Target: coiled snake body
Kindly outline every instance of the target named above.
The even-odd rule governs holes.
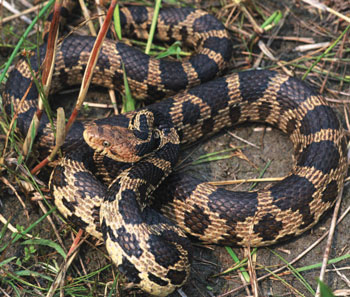
[[[151,294],[165,296],[184,283],[188,277],[191,249],[184,231],[206,242],[250,246],[261,246],[275,243],[300,234],[314,225],[325,211],[332,206],[342,186],[347,166],[346,157],[346,143],[342,128],[335,114],[322,97],[299,80],[271,71],[246,71],[209,81],[230,60],[232,43],[222,25],[213,17],[201,11],[189,9],[166,9],[161,12],[157,36],[164,40],[183,39],[190,45],[199,44],[199,53],[186,62],[169,62],[153,59],[121,43],[105,42],[92,83],[123,89],[121,60],[124,65],[135,97],[160,97],[182,90],[179,94],[134,112],[89,123],[76,122],[67,138],[64,148],[69,151],[54,170],[50,180],[50,188],[61,213],[96,237],[103,238],[114,263],[133,283]],[[268,123],[288,134],[294,146],[294,167],[284,180],[258,192],[230,192],[196,180],[189,176],[171,175],[164,184],[159,185],[170,173],[177,159],[178,145],[195,141],[213,134],[220,130],[247,121]],[[93,43],[93,38],[73,36],[64,40],[58,51],[53,82],[53,91],[80,81]],[[30,118],[36,110],[37,90],[33,85],[24,101],[20,102],[31,82],[30,71],[23,59],[11,73],[4,94],[6,112],[11,115],[11,103],[18,112],[18,126],[24,134],[28,129]],[[145,37],[151,18],[151,10],[141,7],[123,9],[121,19],[140,37]],[[93,176],[97,166],[94,153],[108,170],[111,158],[121,161],[137,162],[132,165],[125,164],[119,169],[118,175],[108,188]],[[45,116],[38,129],[40,149],[46,149],[53,144],[52,133]],[[161,210],[166,217],[162,216],[151,207],[147,197],[152,191],[156,199],[153,206]],[[31,61],[34,72],[38,69],[34,56]],[[41,46],[39,58],[43,59],[45,48]]]

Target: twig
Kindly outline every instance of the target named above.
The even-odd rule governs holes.
[[[343,187],[338,195],[338,198],[335,206],[331,223],[329,230],[329,233],[326,246],[323,257],[322,265],[319,277],[319,280],[323,282],[329,257],[330,252],[334,233],[336,225],[336,222],[340,207],[342,198],[343,191]],[[315,297],[319,297],[320,295],[320,284],[318,283],[318,284]]]
[[[238,136],[230,131],[228,131],[228,135],[229,134],[233,137],[245,143],[258,149],[261,149],[258,146],[253,143],[250,142]]]
[[[7,1],[3,0],[1,4],[7,9],[11,12],[17,15],[21,13],[20,12],[20,11],[15,8],[10,4]],[[20,15],[21,21],[22,19],[25,23],[30,24],[32,23],[32,20],[25,16],[21,15]]]
[[[5,23],[22,16],[29,13],[37,11],[41,7],[44,5],[48,4],[48,1],[45,1],[45,2],[35,6],[19,12],[13,15],[3,18],[0,23],[5,24]]]
[[[208,182],[208,184],[215,185],[215,186],[228,185],[245,183],[252,182],[274,182],[283,180],[286,177],[273,177],[269,178],[258,178],[244,179],[234,180],[220,181],[216,181]]]

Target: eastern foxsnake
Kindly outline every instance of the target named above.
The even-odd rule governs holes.
[[[177,39],[197,48],[197,53],[185,62],[156,60],[122,43],[106,40],[96,67],[93,83],[123,90],[121,60],[125,66],[129,84],[135,98],[158,98],[183,90],[174,96],[134,112],[89,123],[76,122],[63,145],[66,155],[55,168],[50,179],[50,188],[58,208],[63,215],[96,237],[103,238],[113,261],[128,279],[144,290],[156,295],[165,296],[184,283],[189,275],[191,248],[184,232],[210,243],[256,246],[268,245],[300,234],[314,225],[325,211],[332,206],[342,186],[347,167],[346,156],[346,142],[343,131],[335,114],[322,97],[301,81],[272,71],[246,71],[211,80],[231,58],[232,42],[222,24],[209,14],[199,10],[170,8],[161,10],[157,34],[158,39],[169,41]],[[158,187],[169,174],[177,159],[178,145],[193,142],[216,133],[223,128],[247,121],[268,123],[288,134],[294,146],[294,167],[284,180],[258,192],[232,192],[206,184],[191,177],[174,174]],[[80,82],[95,38],[84,36],[70,36],[63,41],[58,50],[52,88],[53,92]],[[28,129],[30,120],[36,109],[38,93],[34,83],[23,103],[19,104],[31,82],[31,72],[25,60],[20,60],[10,75],[3,95],[6,111],[10,117],[12,113],[11,103],[18,112],[17,126],[24,135]],[[146,38],[153,10],[142,7],[129,7],[122,10],[121,19],[127,29],[142,38]],[[118,176],[108,188],[93,176],[92,171],[98,170],[102,175],[111,173],[113,167],[110,158],[117,156],[120,160],[139,161],[132,166],[125,164],[118,169]],[[52,131],[45,115],[39,127],[37,140],[40,150],[47,150],[53,143]],[[147,198],[152,192],[157,199],[153,205],[167,217],[161,215],[151,207]],[[31,57],[30,64],[34,71],[38,71],[37,57]],[[39,48],[41,62],[45,53],[45,44]],[[82,140],[83,130],[86,143]]]

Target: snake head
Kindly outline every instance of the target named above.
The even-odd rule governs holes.
[[[121,162],[133,163],[138,161],[147,156],[158,149],[163,144],[162,138],[168,134],[170,130],[169,125],[163,121],[161,116],[156,118],[155,117],[156,112],[154,112],[147,110],[142,110],[133,114],[133,116],[128,120],[128,124],[119,125],[114,121],[109,122],[105,119],[101,121],[98,120],[91,123],[86,126],[83,134],[85,142],[96,152],[115,160]]]

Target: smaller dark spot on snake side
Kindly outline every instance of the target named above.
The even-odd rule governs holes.
[[[160,265],[166,268],[170,266],[175,265],[180,259],[180,253],[177,249],[176,245],[164,239],[163,236],[159,235],[150,234],[149,238],[147,242],[148,246],[149,246],[149,250],[154,256],[156,262]]]
[[[310,207],[305,207],[304,209],[300,209],[299,212],[301,215],[302,213],[303,220],[302,218],[303,223],[297,228],[301,230],[302,230],[315,223],[315,219],[313,214],[310,211]]]
[[[290,135],[293,133],[296,128],[296,121],[293,117],[293,119],[291,119],[287,122],[286,129],[287,134]]]
[[[328,129],[339,130],[339,122],[331,107],[323,105],[318,105],[320,106],[315,106],[313,110],[309,110],[301,121],[300,132],[304,135],[308,135],[313,134],[324,129]]]
[[[138,241],[135,235],[133,234],[128,233],[124,226],[123,226],[116,230],[116,232],[117,236],[116,241],[127,255],[130,257],[135,256],[133,257],[139,258],[142,256],[143,252],[139,245]]]
[[[184,222],[187,227],[197,234],[199,234],[203,235],[210,224],[210,220],[209,215],[207,215],[203,209],[196,205],[194,205],[193,210],[189,211],[187,209],[184,213]]]
[[[241,116],[241,111],[240,106],[236,105],[232,105],[231,107],[230,105],[229,114],[231,122],[233,125],[237,123],[239,120]]]
[[[155,283],[161,286],[165,286],[168,285],[168,281],[164,280],[149,272],[148,275],[149,280],[150,280]]]
[[[88,225],[89,224],[85,222],[79,217],[74,214],[71,215],[67,218],[73,225],[78,226],[83,229],[87,229],[86,228]]]
[[[347,155],[347,143],[345,137],[342,137],[341,144],[341,151],[343,152],[343,156],[346,155]]]
[[[67,186],[68,184],[64,173],[65,171],[64,167],[60,165],[56,166],[52,174],[51,181],[50,185],[54,185],[57,187],[63,188]]]
[[[266,241],[274,240],[274,239],[279,233],[283,228],[283,226],[282,222],[276,220],[272,214],[266,214],[266,215],[259,220],[259,221],[254,224],[254,233],[256,233]]]
[[[167,278],[169,278],[171,282],[171,284],[176,285],[181,285],[186,279],[187,274],[186,271],[179,271],[171,269],[170,269],[167,274]]]
[[[107,225],[104,217],[102,220],[101,229],[104,241],[108,240],[107,239],[108,234],[109,230],[110,227],[108,226]]]
[[[121,197],[119,203],[119,211],[123,219],[126,224],[142,224],[143,222],[140,212],[139,205],[137,202],[136,194],[133,190],[129,189],[125,189],[121,194]]]
[[[139,284],[141,282],[141,278],[139,277],[140,271],[136,269],[136,268],[124,255],[123,257],[122,262],[123,263],[118,266],[118,270],[122,272],[128,279],[130,281],[135,284]]]
[[[334,180],[330,182],[323,191],[321,197],[322,197],[322,201],[326,203],[329,202],[331,202],[332,203],[336,198],[338,194],[338,185],[336,180]]]
[[[265,121],[270,114],[272,109],[272,108],[271,104],[267,102],[263,102],[258,108],[259,115],[259,119],[263,121]]]
[[[59,74],[59,80],[62,85],[62,87],[63,89],[68,87],[69,72],[64,69],[60,69]]]
[[[159,99],[164,98],[165,94],[165,92],[159,89],[158,88],[157,86],[149,85],[147,87],[147,95],[155,100]]]
[[[242,101],[253,102],[257,101],[258,99],[262,98],[266,90],[269,86],[270,81],[277,73],[270,71],[272,72],[264,71],[263,73],[260,71],[252,70],[250,71],[238,72],[239,80],[239,88],[242,99]]]
[[[212,132],[212,131],[214,127],[214,122],[213,118],[209,118],[204,120],[202,125],[202,129],[201,129],[204,136],[211,132]]]
[[[201,116],[201,112],[199,106],[188,101],[187,101],[182,104],[182,110],[183,114],[188,115],[188,117],[184,118],[183,123],[183,125],[194,125]],[[188,111],[190,110],[191,112]]]
[[[189,35],[188,31],[186,27],[182,27],[179,32],[181,36],[182,40],[186,41]]]
[[[339,152],[333,141],[325,140],[327,141],[314,142],[305,147],[298,157],[297,162],[297,166],[313,167],[318,170],[322,171],[325,175],[329,173],[333,170],[337,168],[340,159]]]
[[[101,231],[100,220],[100,206],[94,206],[92,209],[92,215],[95,226],[96,226],[96,230],[100,232],[103,232]]]

